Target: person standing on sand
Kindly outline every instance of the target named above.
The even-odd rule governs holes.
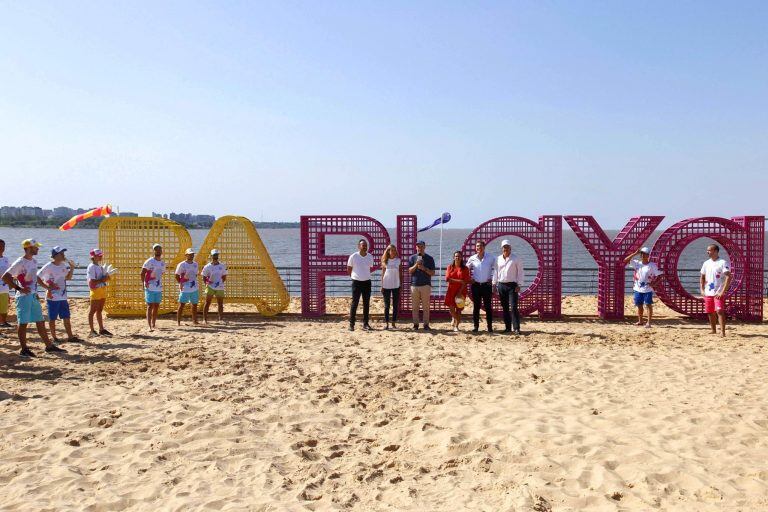
[[[479,329],[481,301],[485,310],[487,329],[488,333],[493,333],[492,320],[492,297],[493,291],[492,282],[495,271],[496,260],[485,252],[486,244],[484,241],[477,241],[475,245],[476,254],[471,256],[468,261],[466,266],[470,269],[471,275],[471,289],[473,305],[473,321],[474,325],[473,332],[477,333]]]
[[[517,335],[521,334],[520,329],[520,322],[521,318],[518,307],[520,291],[525,279],[523,264],[520,258],[511,252],[511,242],[505,239],[501,242],[502,254],[497,257],[494,272],[493,283],[496,287],[502,307],[505,326],[504,332],[509,333],[513,331]]]
[[[89,337],[101,336],[112,336],[112,333],[105,329],[103,319],[103,311],[106,299],[106,287],[110,277],[105,271],[101,264],[103,257],[103,253],[99,248],[95,248],[90,251],[91,262],[87,268],[87,280],[89,288],[90,303],[88,315],[88,319],[90,330]],[[99,327],[98,333],[94,328],[94,316],[96,317]]]
[[[705,300],[705,311],[708,315],[712,335],[716,334],[718,319],[721,329],[721,335],[725,337],[726,325],[725,297],[732,279],[730,265],[723,259],[719,257],[719,245],[712,244],[707,247],[708,258],[703,264],[700,273],[700,290]]]
[[[225,284],[227,277],[227,266],[219,261],[220,253],[219,249],[213,249],[210,254],[211,256],[211,262],[205,265],[202,271],[202,276],[206,286],[206,299],[203,314],[204,323],[208,324],[208,313],[210,305],[214,297],[216,298],[218,307],[218,319],[221,323],[223,316],[223,305],[225,294]]]
[[[453,255],[453,260],[446,270],[445,278],[448,283],[448,286],[445,297],[445,303],[451,313],[453,331],[458,333],[462,309],[463,310],[468,293],[468,286],[471,281],[469,269],[466,265],[461,251],[455,251]]]
[[[58,347],[49,339],[45,324],[41,306],[37,294],[37,262],[35,258],[39,251],[40,244],[35,239],[27,239],[22,242],[22,247],[25,255],[16,260],[5,272],[2,276],[3,282],[9,287],[16,290],[16,308],[18,324],[17,331],[21,348],[20,355],[24,358],[37,357],[28,347],[26,342],[27,324],[35,323],[37,330],[45,345],[45,352],[53,352],[66,353],[67,351]]]
[[[384,300],[384,305],[385,329],[389,329],[390,325],[390,303],[392,306],[392,328],[396,328],[399,307],[400,285],[400,269],[401,261],[397,249],[394,245],[390,244],[385,250],[381,259],[382,278],[381,287]]]
[[[163,289],[162,280],[162,276],[165,271],[166,265],[162,258],[163,250],[161,244],[154,244],[153,249],[154,255],[145,261],[142,267],[141,276],[147,307],[146,316],[150,332],[155,330],[160,304],[162,300],[162,293]]]
[[[409,273],[412,279],[411,283],[412,303],[413,329],[418,331],[419,323],[419,313],[420,305],[423,312],[423,327],[426,332],[432,330],[429,324],[430,314],[431,278],[435,272],[435,263],[433,258],[425,252],[426,244],[421,240],[417,242],[417,253],[409,257]]]
[[[10,289],[4,281],[0,280],[0,328],[8,328],[12,326],[7,321],[7,316],[9,307],[10,297],[9,295]],[[0,238],[0,277],[4,274],[10,265],[8,258],[4,256],[5,248],[5,241]]]
[[[175,273],[175,278],[180,287],[179,304],[177,314],[177,324],[181,326],[181,321],[185,304],[191,304],[192,316],[194,325],[198,325],[197,316],[197,308],[199,301],[199,290],[198,281],[199,267],[198,263],[194,261],[195,253],[194,249],[188,248],[185,252],[186,260],[178,263]]]
[[[38,284],[47,290],[46,295],[51,340],[56,343],[60,341],[56,335],[56,321],[60,318],[64,325],[68,342],[78,342],[83,341],[73,334],[70,319],[71,315],[67,295],[67,281],[72,279],[75,265],[64,257],[67,249],[56,246],[51,251],[51,259],[37,274]]]
[[[638,314],[638,321],[634,324],[638,326],[644,325],[645,328],[651,328],[653,313],[653,300],[654,286],[658,281],[662,274],[655,263],[650,261],[650,250],[647,246],[642,248],[625,258],[624,265],[631,263],[632,268],[634,269],[633,280],[634,303],[637,308]],[[647,322],[644,323],[644,307],[648,309]],[[632,259],[640,254],[641,259]]]
[[[371,268],[374,264],[373,256],[368,252],[368,242],[364,239],[360,239],[358,245],[358,251],[350,255],[348,259],[347,268],[348,274],[351,278],[352,282],[352,300],[350,309],[349,326],[349,331],[354,331],[356,319],[356,314],[359,301],[362,295],[363,307],[363,330],[368,331],[372,330],[369,324],[369,311],[371,291]]]

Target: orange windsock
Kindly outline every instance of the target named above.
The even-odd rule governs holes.
[[[109,216],[112,212],[111,205],[106,205],[91,210],[82,214],[76,215],[59,227],[60,230],[65,231],[69,230],[74,227],[80,222],[86,219],[94,217],[102,217]]]

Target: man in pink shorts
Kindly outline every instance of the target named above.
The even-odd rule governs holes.
[[[712,334],[715,334],[718,320],[721,328],[721,335],[725,336],[726,319],[725,304],[724,298],[731,282],[732,277],[729,264],[723,259],[719,257],[719,246],[712,244],[707,247],[707,253],[709,257],[704,263],[701,269],[700,289],[705,301],[705,311],[708,315]]]

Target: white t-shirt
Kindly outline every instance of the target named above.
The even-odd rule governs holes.
[[[37,262],[34,258],[30,259],[20,257],[9,267],[7,271],[17,282],[18,286],[23,288],[27,286],[30,290],[30,294],[35,294],[37,290]],[[18,298],[28,294],[24,294],[20,291],[16,291],[16,297]]]
[[[184,292],[193,292],[198,291],[198,280],[199,266],[197,262],[190,263],[186,261],[182,261],[178,265],[174,273],[180,277],[181,291]]]
[[[369,251],[364,257],[358,252],[351,254],[348,260],[347,266],[352,268],[351,279],[359,281],[366,281],[371,279],[371,268],[374,264],[373,257]]]
[[[105,273],[103,267],[97,264],[91,263],[87,268],[87,277],[88,281],[93,281],[102,279],[105,277]],[[106,282],[95,284],[94,288],[101,288],[107,286]],[[90,282],[89,285],[90,288]]]
[[[56,285],[58,289],[49,289],[46,293],[46,299],[52,301],[61,301],[67,299],[66,278],[70,271],[70,265],[65,261],[58,265],[50,262],[43,266],[37,275],[43,282],[50,286],[52,284]]]
[[[730,272],[730,266],[724,259],[720,258],[714,261],[710,258],[703,263],[701,270],[701,274],[705,276],[705,285],[704,292],[705,296],[715,296],[722,293],[725,279],[725,274]]]
[[[400,287],[400,272],[401,258],[392,258],[387,261],[382,284],[382,288],[389,289],[395,289]]]
[[[215,265],[211,263],[206,264],[202,271],[202,275],[207,286],[214,290],[225,290],[225,283],[222,278],[227,275],[227,269],[225,264],[220,262]]]
[[[10,290],[8,286],[3,282],[1,278],[2,276],[10,266],[10,263],[7,257],[3,256],[4,257],[0,257],[0,294],[5,293],[9,293]]]
[[[647,264],[643,264],[641,260],[632,260],[631,265],[634,270],[633,278],[634,282],[633,290],[640,293],[646,293],[655,291],[649,283],[659,276],[662,275],[655,262],[650,262]]]
[[[160,261],[152,257],[145,261],[142,268],[147,270],[145,277],[145,289],[149,291],[158,292],[163,290],[162,279],[162,275],[165,271],[165,262],[161,260]]]

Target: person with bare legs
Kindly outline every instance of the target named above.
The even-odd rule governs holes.
[[[186,259],[178,264],[175,273],[175,277],[180,289],[180,294],[178,300],[179,304],[177,312],[177,324],[181,325],[185,304],[189,303],[191,305],[193,324],[197,326],[197,308],[199,301],[199,288],[198,281],[199,267],[198,263],[194,261],[195,253],[194,249],[188,248],[185,252]]]
[[[707,253],[709,257],[704,263],[701,269],[700,284],[700,290],[705,300],[705,311],[708,316],[712,335],[716,334],[718,321],[721,329],[721,336],[726,336],[726,323],[725,296],[731,283],[732,277],[729,263],[719,257],[719,245],[712,244],[707,247]]]
[[[221,322],[223,318],[223,306],[225,294],[225,284],[227,277],[227,268],[225,264],[219,261],[220,253],[219,249],[213,249],[210,254],[211,258],[211,262],[205,265],[202,271],[203,280],[206,285],[205,291],[206,297],[203,313],[204,324],[208,324],[208,313],[212,300],[216,298],[218,309],[218,320]]]
[[[150,332],[155,330],[159,308],[162,298],[162,276],[165,271],[166,265],[162,258],[163,250],[161,244],[154,244],[153,249],[154,255],[145,261],[142,268],[141,275],[147,307],[146,316]]]
[[[14,262],[2,275],[2,279],[5,284],[16,291],[16,307],[18,323],[17,331],[21,348],[20,354],[22,358],[31,358],[36,356],[28,347],[26,342],[27,324],[35,323],[38,332],[44,343],[46,352],[54,352],[65,353],[66,350],[59,348],[49,339],[37,292],[37,262],[35,258],[41,245],[35,239],[28,239],[21,242],[25,254]]]
[[[625,258],[624,264],[630,264],[634,270],[633,281],[634,302],[638,312],[638,320],[635,325],[650,328],[653,316],[653,299],[654,287],[658,282],[662,274],[655,262],[650,262],[650,249],[647,247],[643,247]],[[647,309],[647,321],[644,321],[644,309]],[[632,259],[639,255],[641,259]]]
[[[103,319],[103,311],[106,300],[106,292],[107,282],[111,279],[101,264],[103,257],[103,252],[99,248],[95,248],[90,251],[91,262],[87,269],[87,280],[90,292],[90,303],[88,315],[88,319],[90,330],[89,337],[102,336],[112,336],[112,333],[105,329]],[[100,330],[96,331],[94,327],[94,318],[95,316]]]
[[[453,262],[446,268],[445,278],[448,283],[448,286],[445,297],[445,303],[449,310],[452,318],[452,327],[454,332],[458,332],[461,317],[461,313],[465,305],[468,294],[468,286],[471,281],[470,271],[465,262],[461,251],[455,251],[453,255]]]
[[[73,334],[70,318],[70,311],[67,294],[67,281],[72,279],[75,266],[71,261],[66,260],[65,253],[67,249],[56,245],[51,251],[51,261],[44,265],[37,275],[38,284],[46,290],[46,300],[48,312],[50,335],[53,342],[59,343],[56,333],[56,323],[58,319],[62,320],[67,336],[66,342],[81,342],[80,338]]]
[[[10,288],[0,279],[0,328],[8,328],[12,326],[7,321],[7,317],[10,299]],[[4,274],[10,265],[8,258],[4,256],[5,248],[5,241],[0,238],[0,277]]]

